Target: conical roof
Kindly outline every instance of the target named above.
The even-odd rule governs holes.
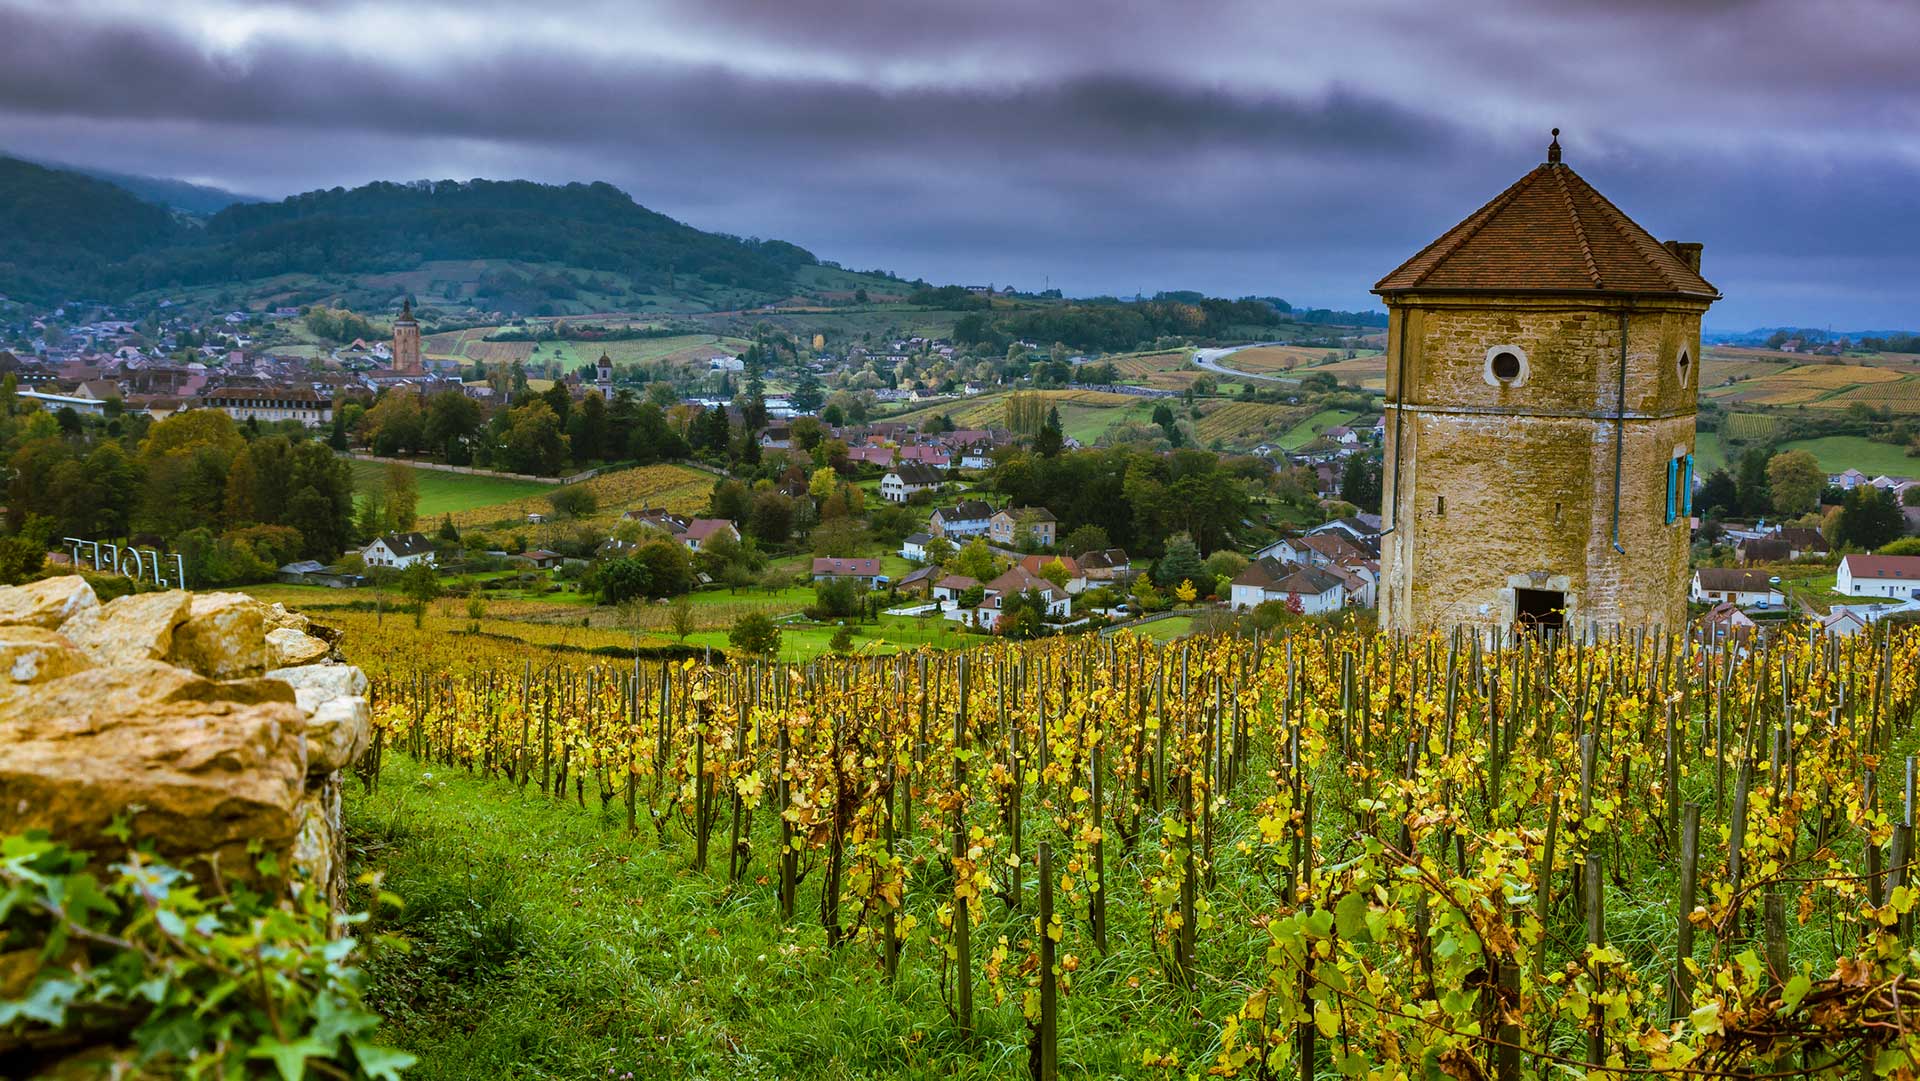
[[[1386,296],[1403,292],[1632,293],[1718,299],[1719,292],[1674,251],[1654,238],[1561,161],[1557,142],[1550,149],[1549,158],[1377,283],[1374,292]]]

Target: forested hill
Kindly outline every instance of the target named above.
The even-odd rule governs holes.
[[[0,293],[40,300],[56,300],[75,295],[105,295],[102,268],[181,243],[189,233],[167,208],[145,201],[116,185],[74,172],[50,168],[17,159],[0,157]]]
[[[234,204],[197,223],[179,223],[167,210],[85,175],[0,158],[0,254],[0,291],[46,302],[76,296],[115,299],[148,290],[251,282],[282,275],[314,275],[338,279],[409,271],[431,261],[462,260],[554,265],[618,279],[633,292],[674,295],[722,289],[774,298],[792,289],[795,270],[817,262],[808,251],[781,241],[749,241],[701,231],[641,206],[608,183],[553,185],[516,181],[385,183],[307,193],[278,202]]]

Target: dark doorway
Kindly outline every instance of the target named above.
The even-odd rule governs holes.
[[[1559,631],[1564,627],[1565,594],[1560,591],[1515,588],[1515,623],[1518,630]]]

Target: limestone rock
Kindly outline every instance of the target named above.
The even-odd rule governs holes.
[[[55,679],[92,667],[92,660],[63,635],[37,626],[21,625],[17,626],[0,626],[0,681],[19,683],[33,683]]]
[[[352,665],[332,664],[312,664],[302,666],[278,668],[267,671],[264,678],[282,681],[293,687],[303,708],[310,710],[324,699],[346,695],[366,695],[369,685],[367,678],[361,669]],[[317,696],[310,704],[302,692],[310,692]]]
[[[371,733],[371,714],[368,699],[358,696],[331,697],[308,714],[303,731],[306,740],[309,771],[317,774],[333,772],[351,765],[368,749]]]
[[[245,594],[234,592],[198,594],[192,598],[188,619],[174,631],[170,660],[204,675],[218,679],[231,679],[258,675],[267,667],[269,652],[266,642],[265,606]]]
[[[306,633],[309,626],[309,620],[304,614],[287,610],[282,602],[275,602],[263,613],[267,630],[284,627]]]
[[[308,791],[303,795],[296,813],[300,824],[289,857],[292,885],[296,893],[309,886],[320,889],[336,905],[344,893],[344,854],[340,848],[342,829],[338,783],[329,783]]]
[[[184,590],[121,596],[103,606],[85,609],[62,624],[59,630],[100,664],[108,666],[165,660],[171,652],[176,628],[188,619],[193,596]]]
[[[56,630],[69,619],[85,611],[99,607],[98,599],[91,586],[79,574],[44,579],[18,586],[0,588],[0,625],[21,624]]]
[[[322,659],[328,654],[331,648],[326,641],[288,627],[279,627],[267,632],[265,638],[272,668],[283,668],[309,665]]]
[[[138,662],[121,667],[97,668],[33,685],[0,683],[0,833],[42,828],[74,847],[109,855],[123,847],[106,833],[116,814],[130,813],[134,838],[152,841],[160,854],[198,872],[200,857],[218,858],[223,876],[255,878],[248,842],[258,841],[267,853],[288,853],[301,824],[297,812],[307,774],[303,718],[286,683],[261,679],[217,683],[163,663]]]

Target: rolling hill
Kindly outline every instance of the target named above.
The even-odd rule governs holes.
[[[819,263],[809,251],[783,241],[745,239],[702,231],[648,209],[608,183],[541,184],[525,181],[428,181],[310,192],[272,203],[232,202],[203,218],[177,213],[152,201],[182,194],[135,177],[138,192],[77,172],[0,157],[0,292],[47,303],[78,297],[118,300],[157,291],[180,295],[209,289],[225,304],[266,298],[295,303],[365,294],[391,297],[424,281],[447,284],[439,299],[508,313],[575,314],[619,304],[715,309],[765,303],[805,291],[798,273]]]

